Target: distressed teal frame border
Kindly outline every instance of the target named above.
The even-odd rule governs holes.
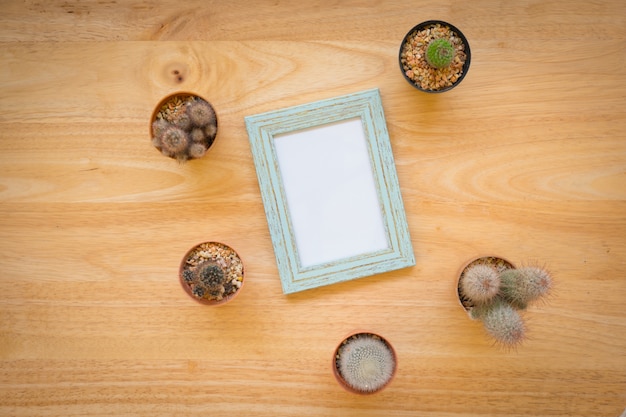
[[[399,269],[415,265],[415,260],[389,138],[379,90],[373,89],[348,95],[245,117],[254,162],[283,290],[286,294]],[[374,180],[388,240],[388,248],[328,263],[305,267],[300,266],[297,246],[292,230],[290,214],[286,199],[273,140],[274,136],[306,129],[354,118],[360,118],[366,138]]]

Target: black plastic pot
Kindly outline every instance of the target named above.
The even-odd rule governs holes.
[[[471,60],[471,52],[469,43],[463,33],[456,27],[444,21],[436,20],[428,20],[417,25],[407,32],[400,45],[398,56],[399,67],[403,76],[408,83],[418,90],[429,93],[441,93],[450,90],[455,87],[464,79],[468,72]],[[414,31],[418,31],[435,24],[439,24],[442,26],[446,26],[460,38],[465,47],[464,51],[466,55],[466,59],[464,63],[462,73],[453,85],[436,90],[429,90],[423,88],[407,76],[403,67],[401,55],[402,53],[403,47],[407,40]]]

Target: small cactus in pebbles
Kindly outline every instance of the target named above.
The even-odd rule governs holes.
[[[217,242],[204,242],[192,248],[185,256],[181,263],[180,276],[181,283],[186,291],[195,298],[206,304],[215,304],[227,301],[242,287],[244,273],[243,264],[237,253],[232,248]]]
[[[214,110],[208,102],[197,96],[183,94],[170,96],[162,102],[152,123],[152,144],[165,155],[176,159],[180,162],[200,158],[204,156],[213,143],[217,132],[217,118]]]
[[[451,42],[444,38],[437,38],[430,42],[426,49],[426,60],[428,64],[435,68],[447,68],[452,62],[455,55],[455,49]]]

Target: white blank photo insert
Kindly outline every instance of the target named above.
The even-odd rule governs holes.
[[[365,134],[360,117],[274,136],[274,143],[301,266],[308,267],[386,249],[389,245],[371,165]]]

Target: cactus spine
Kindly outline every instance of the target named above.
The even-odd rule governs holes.
[[[530,303],[541,298],[548,293],[552,285],[552,281],[550,275],[543,269],[536,267],[525,267],[523,268],[515,269],[504,271],[501,275],[501,290],[504,298],[512,304],[523,310]]]
[[[521,316],[515,308],[502,300],[497,300],[481,315],[481,319],[486,330],[495,340],[505,346],[515,346],[522,342],[525,336],[525,326]]]
[[[496,269],[491,266],[483,264],[476,264],[466,270],[461,282],[462,290],[467,297],[471,299],[474,303],[483,304],[492,300],[499,292],[501,282],[500,277]]]
[[[487,332],[499,343],[505,346],[515,346],[522,342],[526,333],[526,328],[523,320],[518,311],[526,309],[529,304],[540,299],[548,294],[552,286],[552,278],[546,270],[538,267],[504,268],[497,269],[487,262],[474,262],[461,275],[459,283],[459,295],[470,301],[473,306],[470,311],[471,318],[481,320]]]
[[[383,388],[390,380],[394,372],[396,366],[395,357],[391,349],[384,340],[377,336],[372,334],[358,334],[347,339],[338,350],[336,366],[340,374],[348,386],[359,392],[371,393]]]

